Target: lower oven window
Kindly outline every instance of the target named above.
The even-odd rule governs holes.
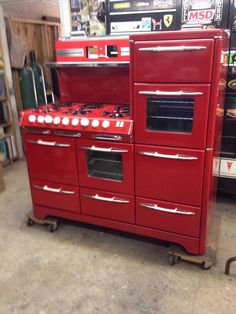
[[[123,179],[123,160],[122,154],[118,153],[97,152],[95,151],[87,151],[87,162],[88,176],[93,177],[105,179],[118,181],[122,181]]]
[[[148,130],[153,131],[176,132],[187,133],[191,133],[193,125],[194,105],[194,98],[160,98],[154,97],[152,98],[147,98],[146,117],[146,126]]]

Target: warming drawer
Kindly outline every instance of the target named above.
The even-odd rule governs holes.
[[[204,151],[176,148],[167,148],[155,146],[135,145],[135,179],[136,195],[142,197],[152,198],[170,202],[174,202],[196,206],[200,206],[202,199],[202,187],[204,168],[204,161],[205,155]]]
[[[134,145],[130,144],[109,142],[101,142],[93,140],[77,140],[78,165],[80,185],[84,187],[92,188],[127,194],[134,194]]]
[[[134,105],[136,126],[135,133],[135,143],[180,147],[197,148],[205,148],[206,143],[210,92],[210,84],[134,84]]]
[[[145,41],[135,42],[134,47],[134,82],[162,82],[164,83],[179,82],[185,83],[189,82],[194,83],[205,83],[211,81],[214,44],[214,39],[196,39],[194,40],[185,40]]]
[[[43,181],[33,180],[31,182],[31,187],[33,203],[43,206],[50,207],[63,210],[74,212],[80,212],[79,189],[75,187],[60,184],[56,183],[47,182]]]
[[[75,141],[74,139],[34,134],[24,134],[24,140],[26,153],[29,172],[30,178],[54,182],[59,182],[64,184],[73,185],[78,185],[78,180],[77,167],[75,147]]]
[[[80,189],[81,205],[81,212],[85,214],[108,219],[130,223],[135,223],[134,201],[134,197],[126,195],[95,190],[82,188]]]
[[[169,203],[151,199],[141,198],[136,198],[136,224],[139,225],[166,231],[180,234],[193,237],[199,237],[200,219],[201,209],[197,207],[182,205],[174,203]]]

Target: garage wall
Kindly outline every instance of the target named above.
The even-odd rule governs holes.
[[[24,0],[0,0],[0,5],[2,6],[4,13],[4,15],[9,15],[22,18],[33,19],[40,19],[44,15],[54,17],[58,17],[59,19],[59,7],[58,0]]]

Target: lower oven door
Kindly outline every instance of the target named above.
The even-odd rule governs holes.
[[[134,157],[133,146],[132,144],[114,143],[84,140],[77,140],[78,165],[79,171],[80,185],[84,187],[97,188],[107,191],[129,194],[134,194],[134,166],[133,161]]]
[[[162,145],[166,146],[192,148],[201,149],[205,148],[206,142],[208,115],[209,107],[210,85],[206,84],[135,84],[134,91],[135,91],[134,100],[136,123],[139,127],[135,129],[135,142],[141,144]]]
[[[200,150],[194,150],[179,148],[167,148],[155,146],[139,145],[135,145],[135,166],[136,196],[158,199],[164,201],[174,202],[196,206],[200,206],[202,199],[202,187],[204,167],[205,152]]]
[[[62,138],[54,136],[41,135],[37,134],[24,134],[24,139],[29,175],[31,179],[47,180],[53,182],[57,182],[66,184],[71,185],[78,185],[77,165],[76,161],[75,144],[75,140],[68,138]]]

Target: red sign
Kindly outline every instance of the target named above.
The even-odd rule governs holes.
[[[192,23],[207,24],[211,23],[213,20],[215,14],[215,10],[213,9],[209,9],[207,10],[203,10],[189,11],[188,14],[188,22]]]
[[[227,161],[227,165],[228,171],[230,171],[232,166],[233,162],[231,162]]]

